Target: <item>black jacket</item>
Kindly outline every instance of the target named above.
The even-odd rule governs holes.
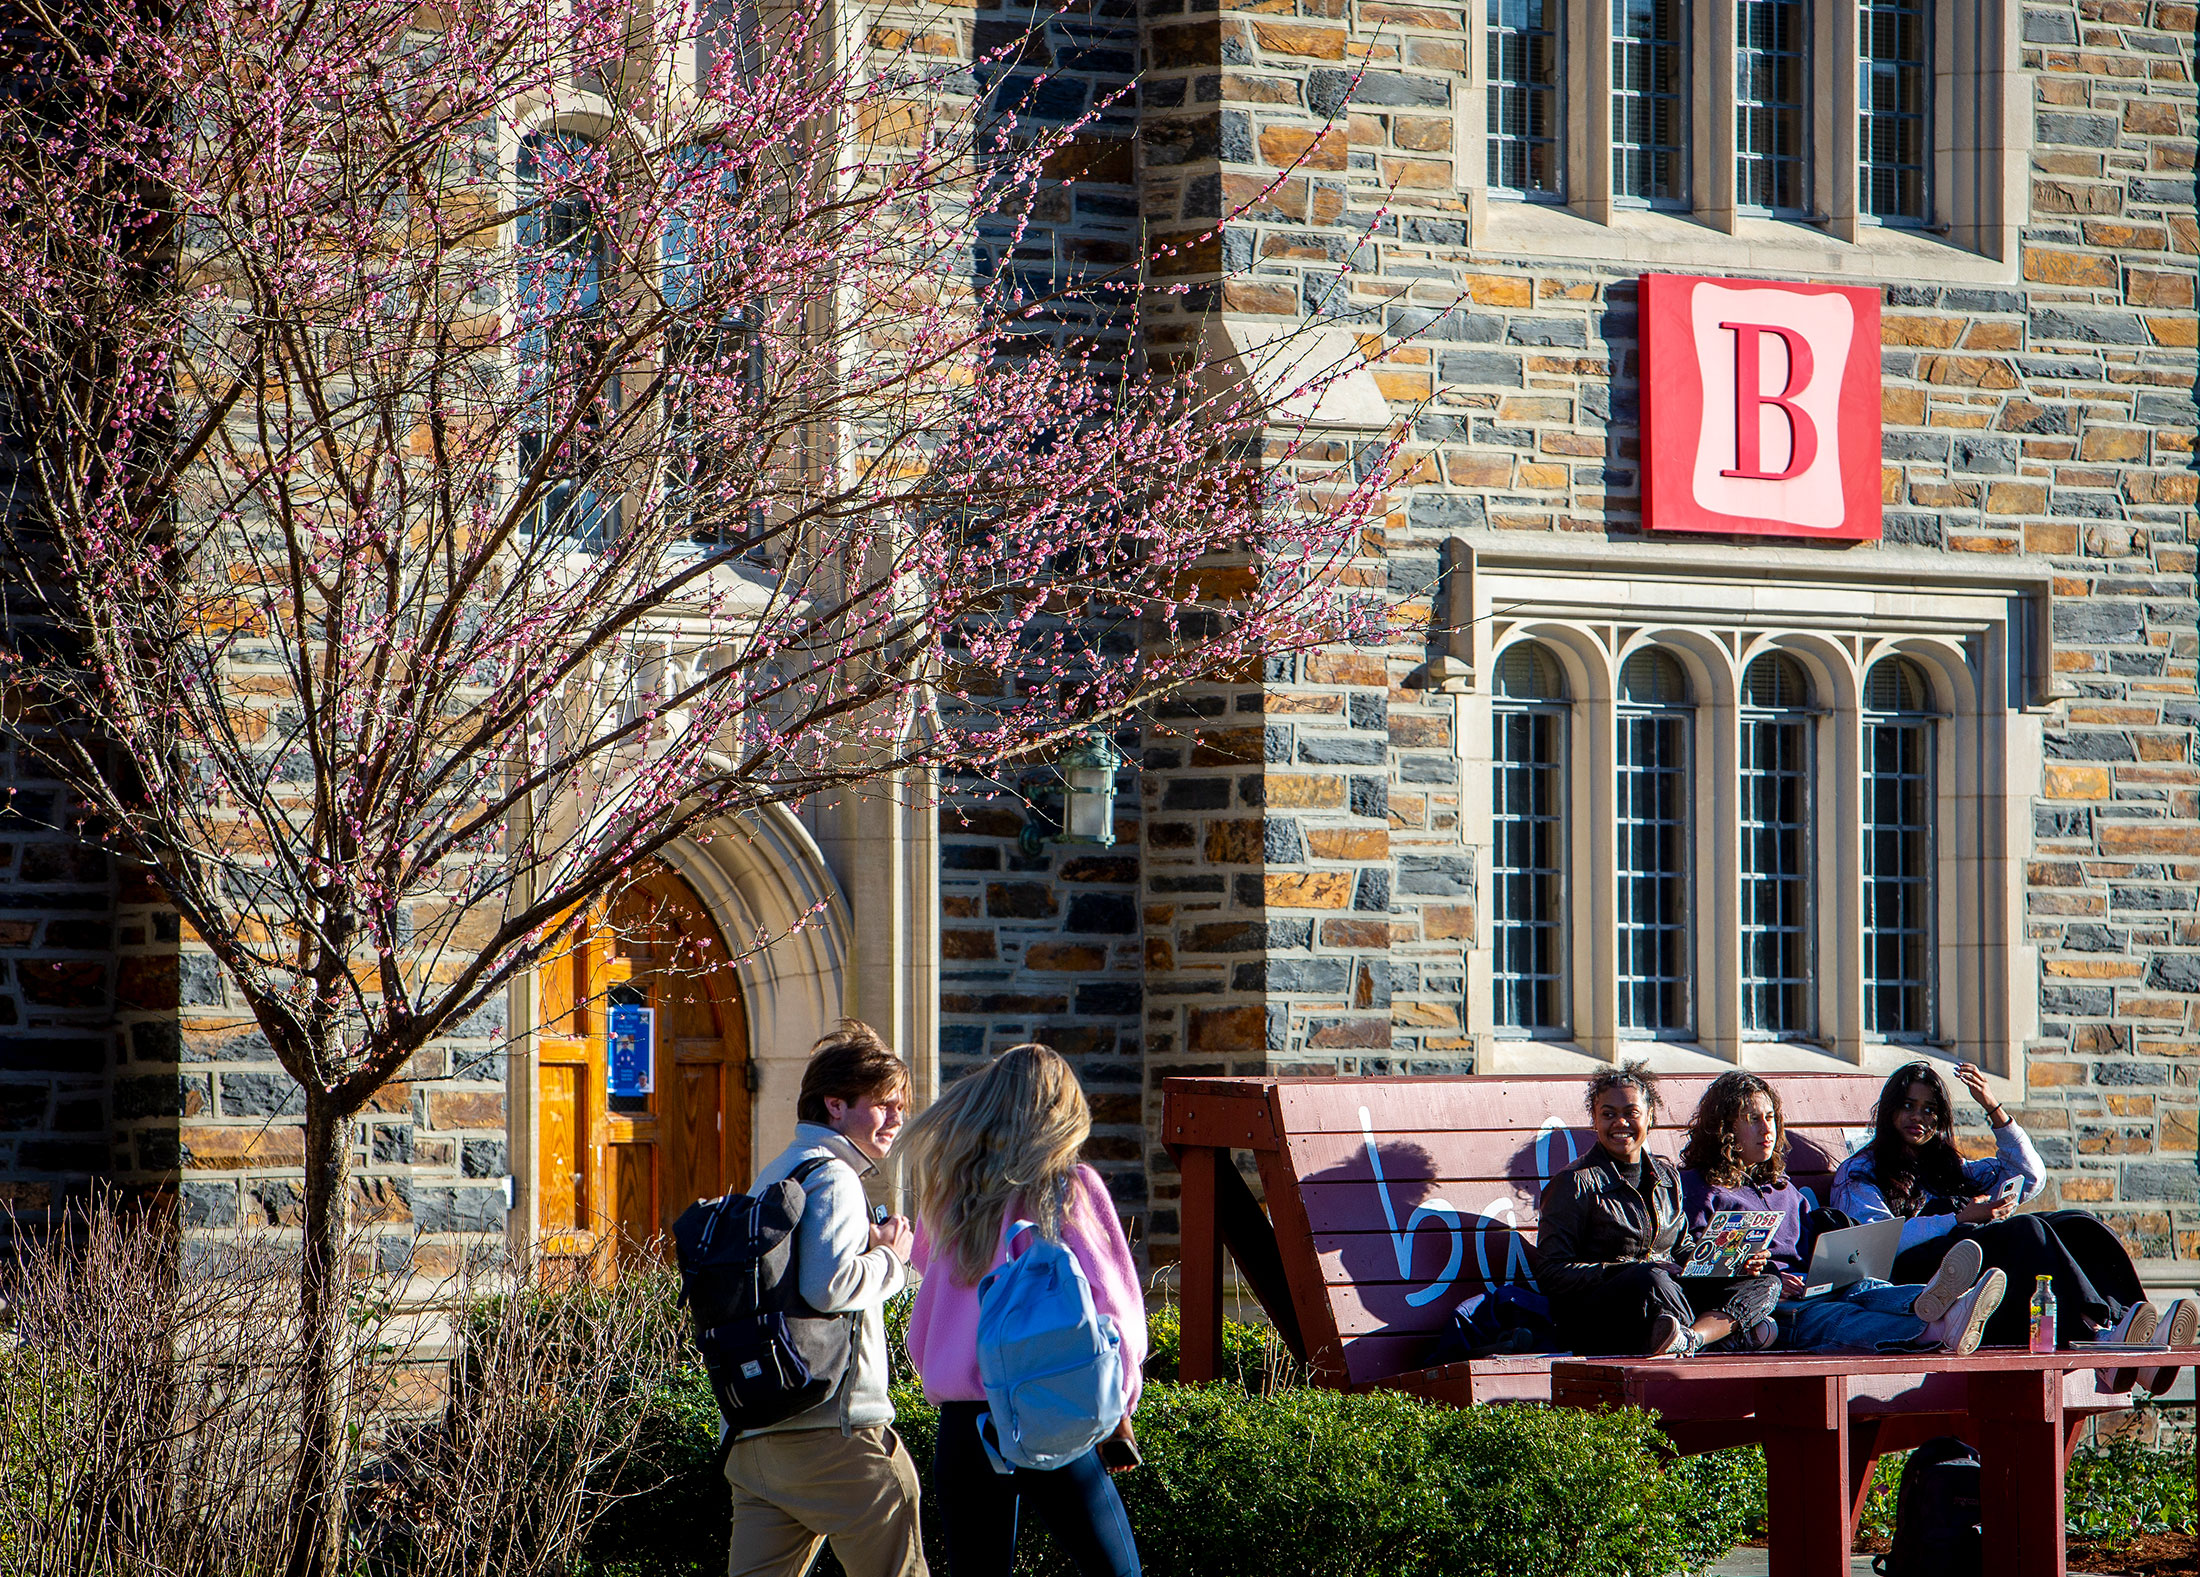
[[[1689,1238],[1679,1172],[1671,1161],[1645,1153],[1648,1198],[1622,1181],[1602,1146],[1555,1178],[1543,1191],[1539,1205],[1537,1282],[1553,1301],[1567,1301],[1592,1295],[1605,1280],[1625,1266],[1646,1260],[1685,1261]]]

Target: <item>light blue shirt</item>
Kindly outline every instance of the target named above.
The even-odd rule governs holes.
[[[2045,1182],[2044,1164],[2023,1129],[2013,1120],[1996,1130],[1996,1156],[1962,1163],[1963,1175],[1977,1192],[1991,1196],[2010,1178],[2020,1180],[2018,1204],[2037,1196]],[[1883,1194],[1874,1175],[1869,1145],[1842,1162],[1832,1181],[1832,1205],[1862,1225],[1897,1215]],[[1952,1208],[1911,1216],[1905,1222],[1900,1240],[1901,1251],[1952,1232],[1958,1219]],[[1951,1201],[1936,1199],[1927,1201],[1929,1206],[1947,1206]]]

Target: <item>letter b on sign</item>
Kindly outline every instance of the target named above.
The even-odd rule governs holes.
[[[1879,297],[1869,288],[1647,275],[1642,278],[1642,396],[1646,526],[1651,530],[1869,540],[1880,537]]]

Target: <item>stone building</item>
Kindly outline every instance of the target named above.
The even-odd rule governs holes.
[[[1387,517],[1340,572],[1395,614],[1388,643],[1274,659],[1257,682],[1211,686],[1129,731],[1113,847],[1020,846],[1028,811],[998,784],[946,783],[937,815],[872,802],[821,807],[668,862],[695,922],[741,936],[820,904],[823,921],[756,961],[688,1034],[715,1072],[622,1113],[584,1078],[602,1031],[543,981],[418,1066],[359,1135],[360,1195],[391,1264],[438,1264],[469,1231],[564,1231],[594,1212],[642,1222],[701,1174],[682,1100],[705,1099],[728,1139],[709,1162],[730,1182],[784,1130],[807,1036],[842,1009],[888,1026],[932,1088],[993,1048],[1039,1037],[1074,1057],[1095,1103],[1094,1149],[1158,1266],[1177,1236],[1173,1174],[1157,1133],[1162,1078],[1190,1072],[1568,1072],[1633,1054],[1673,1068],[1888,1068],[1921,1052],[1982,1062],[2043,1149],[2057,1199],[2100,1211],[2163,1289],[2200,1283],[2200,803],[2195,434],[2194,8],[2181,0],[1888,0],[1449,5],[1297,0],[1226,9],[1160,0],[1067,11],[981,83],[999,101],[1062,120],[1102,107],[1038,226],[979,263],[1049,277],[1137,265],[1151,284],[1141,350],[1233,357],[1282,400],[1309,344],[1341,375],[1301,408],[1334,453],[1380,463],[1383,431],[1407,423]],[[0,1189],[23,1212],[94,1176],[177,1183],[190,1221],[290,1218],[285,1081],[154,901],[55,834],[10,837],[0,947]],[[978,6],[884,16],[931,54],[984,55],[1018,39],[1027,14]],[[15,827],[33,828],[45,788],[14,778]]]

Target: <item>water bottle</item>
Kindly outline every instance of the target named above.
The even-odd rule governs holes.
[[[2051,1276],[2043,1274],[2036,1278],[2035,1290],[2030,1303],[2030,1325],[2029,1350],[2034,1353],[2053,1353],[2056,1349],[2057,1304]]]

